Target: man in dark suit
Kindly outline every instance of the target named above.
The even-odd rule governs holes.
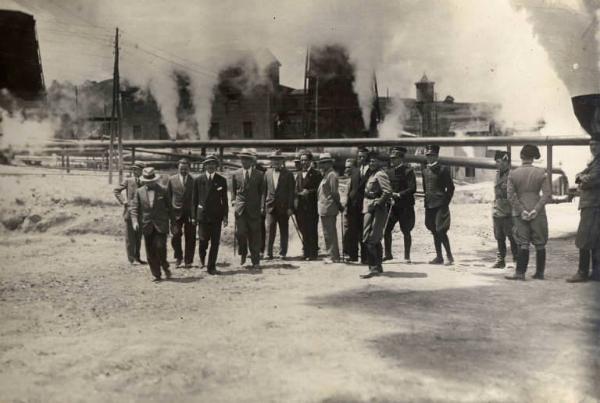
[[[142,236],[141,232],[133,230],[133,225],[130,214],[131,202],[135,196],[137,189],[141,186],[140,179],[141,174],[144,167],[144,163],[138,162],[133,164],[131,168],[133,176],[124,180],[113,192],[119,203],[124,206],[123,217],[126,224],[126,235],[125,239],[126,243],[126,249],[129,262],[133,264],[136,261],[142,264],[147,264],[140,257],[141,242]],[[126,193],[126,197],[122,198],[122,193],[125,189]]]
[[[264,204],[264,174],[254,167],[256,155],[252,150],[242,149],[239,155],[242,164],[242,168],[234,172],[232,176],[232,198],[235,211],[236,229],[236,236],[238,240],[239,250],[241,257],[241,265],[245,264],[249,248],[250,251],[252,264],[252,269],[260,269],[261,228],[262,212]]]
[[[367,264],[367,253],[365,245],[362,241],[363,227],[363,203],[366,183],[372,173],[368,163],[369,149],[362,147],[358,149],[357,160],[357,167],[352,170],[348,191],[345,215],[346,227],[343,242],[344,251],[348,253],[348,261],[354,262],[358,261],[359,255],[359,243],[360,245],[360,259],[363,264]]]
[[[171,202],[171,230],[172,238],[171,242],[174,252],[174,256],[177,262],[175,267],[180,267],[183,259],[185,262],[185,268],[190,268],[193,261],[195,249],[195,226],[191,223],[192,211],[192,194],[194,186],[194,180],[190,173],[190,163],[186,158],[179,160],[178,173],[170,177],[167,184],[167,188],[170,204]],[[185,235],[185,256],[182,250],[182,236]]]
[[[299,229],[302,236],[303,246],[303,256],[305,260],[315,260],[318,256],[318,224],[319,216],[318,212],[317,193],[322,177],[321,173],[312,167],[313,163],[313,154],[308,150],[303,150],[300,155],[301,169],[296,178],[296,194],[295,213]]]
[[[216,156],[210,155],[204,161],[205,173],[200,174],[195,180],[193,193],[192,224],[198,223],[199,253],[202,267],[205,265],[205,260],[209,242],[210,246],[207,269],[209,274],[214,275],[218,274],[216,268],[216,264],[219,248],[222,225],[227,227],[228,223],[228,207],[227,182],[225,178],[216,172],[218,164],[218,160]]]
[[[151,166],[143,169],[141,183],[146,185],[137,190],[133,199],[130,213],[132,218],[133,226],[136,231],[141,227],[144,238],[147,259],[155,282],[161,281],[161,266],[167,279],[172,276],[166,258],[167,252],[166,245],[169,228],[170,211],[171,207],[167,191],[158,182],[159,177]]]
[[[280,257],[284,260],[287,254],[289,233],[289,218],[293,213],[294,198],[295,194],[294,190],[295,184],[293,174],[285,168],[285,159],[281,152],[278,150],[270,154],[271,167],[265,174],[264,198],[265,202],[266,221],[268,234],[267,250],[269,259],[273,259],[273,249],[277,226],[279,227],[280,237]]]

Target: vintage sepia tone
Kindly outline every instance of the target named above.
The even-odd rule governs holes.
[[[596,0],[268,0],[174,1],[0,0],[0,402],[600,402],[600,2]]]

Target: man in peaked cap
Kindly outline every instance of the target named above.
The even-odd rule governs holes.
[[[266,214],[267,238],[267,258],[272,259],[276,232],[276,228],[279,227],[280,243],[280,258],[285,259],[287,255],[289,232],[289,218],[293,213],[295,193],[295,182],[293,174],[285,168],[285,158],[279,149],[270,154],[271,168],[267,170],[264,176],[265,180],[264,191],[264,210]]]
[[[147,264],[140,257],[142,235],[140,231],[134,231],[130,213],[131,207],[131,202],[135,196],[137,189],[142,186],[140,179],[143,170],[145,166],[142,162],[135,162],[131,167],[132,177],[126,178],[119,186],[114,189],[113,193],[120,204],[124,206],[123,216],[126,226],[126,234],[125,239],[127,256],[130,263],[138,262],[141,264]],[[126,195],[123,199],[122,192],[126,190]]]
[[[249,251],[251,256],[252,268],[256,270],[260,269],[260,252],[262,240],[261,231],[262,218],[261,211],[264,204],[264,174],[255,167],[256,158],[256,154],[253,150],[247,149],[243,149],[238,155],[243,166],[232,174],[232,200],[235,212],[236,228],[236,235],[239,247],[238,252],[241,257],[240,265],[244,265]]]
[[[433,235],[436,254],[436,258],[429,262],[432,264],[444,264],[444,259],[442,253],[442,245],[446,251],[448,264],[453,264],[454,260],[451,250],[449,238],[447,234],[450,227],[451,220],[449,206],[454,193],[455,188],[449,167],[439,164],[439,153],[440,147],[437,145],[427,145],[426,152],[427,163],[424,167],[423,171],[423,184],[425,196],[425,223],[426,227]]]
[[[177,267],[181,266],[183,260],[186,268],[190,268],[193,262],[196,241],[195,234],[195,227],[192,223],[192,196],[194,185],[194,179],[190,173],[190,164],[188,159],[184,158],[178,162],[178,173],[168,178],[167,190],[171,207],[171,233],[172,235],[171,244],[173,248]],[[182,249],[182,237],[185,236],[185,255]]]
[[[348,260],[355,262],[359,260],[359,250],[360,252],[360,259],[363,264],[367,264],[367,253],[365,245],[362,241],[363,223],[364,214],[362,213],[363,207],[364,195],[366,183],[372,173],[369,167],[369,150],[365,147],[360,147],[357,152],[357,167],[353,169],[350,178],[350,183],[348,189],[345,217],[347,225],[347,230],[344,235],[345,239],[342,241],[344,250],[348,252],[349,257]]]
[[[301,170],[296,177],[295,192],[296,196],[295,213],[299,230],[302,236],[303,246],[303,258],[306,260],[315,260],[318,256],[318,222],[319,218],[318,209],[317,196],[319,185],[322,179],[322,175],[318,170],[313,168],[313,155],[309,150],[304,150],[299,157],[302,165]]]
[[[216,172],[219,162],[216,156],[210,155],[204,160],[205,172],[199,175],[194,182],[194,188],[192,198],[192,224],[198,223],[199,253],[202,267],[204,266],[209,242],[211,247],[209,248],[207,270],[209,274],[214,275],[219,273],[216,268],[217,257],[219,249],[222,226],[228,227],[228,206],[227,183],[225,178]]]
[[[544,276],[546,256],[545,246],[548,239],[548,223],[544,204],[551,200],[551,185],[545,169],[533,166],[533,160],[541,158],[538,146],[527,144],[522,148],[520,155],[523,165],[511,171],[508,176],[507,193],[512,206],[512,210],[515,239],[518,245],[517,263],[515,273],[505,277],[510,280],[524,280],[529,260],[529,246],[532,242],[536,250],[536,271],[532,278],[542,280]]]
[[[333,167],[333,159],[330,153],[321,153],[319,160],[319,169],[321,170],[322,178],[318,190],[318,211],[321,221],[322,228],[326,251],[329,257],[328,263],[339,263],[340,257],[336,222],[338,213],[344,210],[340,200],[338,176]]]
[[[384,234],[385,255],[384,260],[389,260],[393,259],[391,250],[392,240],[392,231],[398,222],[403,235],[404,247],[404,258],[405,262],[409,263],[411,258],[410,256],[412,241],[411,232],[415,224],[415,209],[414,211],[415,200],[414,195],[416,191],[416,176],[414,171],[409,163],[404,162],[404,157],[407,152],[406,147],[394,147],[391,152],[391,167],[386,172],[390,180],[392,189],[392,204]]]
[[[493,224],[494,236],[497,242],[497,258],[496,263],[491,267],[501,269],[506,267],[505,259],[507,254],[506,239],[508,238],[514,262],[517,258],[518,248],[513,233],[512,207],[508,197],[508,178],[511,166],[510,159],[508,153],[504,151],[496,151],[494,157],[497,168],[494,190],[495,197],[493,207]]]
[[[169,224],[171,204],[168,197],[167,190],[158,183],[159,177],[155,172],[154,168],[150,167],[144,168],[140,179],[141,183],[145,185],[137,189],[135,196],[132,201],[131,214],[133,225],[136,231],[141,228],[144,238],[147,259],[155,282],[161,281],[161,267],[164,272],[167,279],[171,277],[171,273],[167,261],[167,248],[166,246],[169,229]]]

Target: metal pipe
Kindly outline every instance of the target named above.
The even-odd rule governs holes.
[[[401,145],[411,147],[424,146],[428,144],[434,144],[442,146],[499,146],[531,144],[545,146],[550,144],[557,146],[589,146],[590,136],[496,136],[494,137],[407,137],[394,139],[372,138],[305,139],[256,139],[248,140],[244,139],[234,140],[215,139],[211,140],[131,140],[123,141],[123,147],[168,148],[195,148],[218,147],[253,147],[257,148],[264,147],[268,148],[303,147],[330,147],[375,146],[392,146]],[[52,142],[47,145],[57,145],[65,147],[109,147],[108,142],[93,140],[74,142]]]

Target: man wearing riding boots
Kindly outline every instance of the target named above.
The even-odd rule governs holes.
[[[414,207],[415,203],[414,194],[416,191],[416,179],[414,171],[410,164],[404,162],[403,160],[407,150],[405,147],[393,147],[391,157],[392,167],[386,171],[390,180],[392,189],[392,204],[388,213],[387,224],[385,228],[384,235],[385,256],[383,260],[389,260],[393,259],[391,250],[392,238],[392,231],[398,222],[403,235],[404,245],[404,256],[405,262],[410,263],[410,255],[412,239],[411,232],[415,224],[415,214]]]
[[[581,217],[576,238],[576,245],[579,250],[579,267],[577,273],[566,281],[569,282],[584,282],[588,280],[600,281],[600,140],[591,140],[590,147],[593,159],[584,170],[576,176],[576,182],[579,186],[580,196],[579,206]],[[590,259],[591,259],[592,272],[589,277]]]
[[[506,240],[508,238],[513,258],[513,262],[517,260],[517,256],[518,248],[513,235],[512,208],[507,194],[508,178],[510,171],[510,160],[507,152],[501,151],[495,151],[495,158],[497,169],[495,181],[495,196],[493,208],[493,224],[494,236],[497,242],[497,259],[492,268],[502,269],[506,267],[505,258],[507,253]]]
[[[540,158],[539,148],[534,145],[526,144],[522,149],[520,155],[523,165],[511,171],[508,177],[508,197],[512,206],[514,231],[515,239],[519,248],[515,273],[505,278],[511,280],[524,280],[529,260],[529,244],[533,243],[536,249],[536,271],[532,278],[542,280],[544,276],[546,256],[545,246],[548,239],[548,223],[544,205],[551,200],[551,184],[546,172],[543,168],[533,167],[533,161]]]
[[[440,165],[439,160],[439,151],[440,147],[436,145],[427,145],[426,152],[427,163],[423,170],[423,184],[425,196],[425,226],[433,235],[436,254],[436,258],[429,262],[431,264],[443,264],[442,246],[445,248],[449,265],[453,264],[454,260],[451,250],[449,238],[447,232],[450,227],[450,214],[449,205],[453,196],[455,188],[451,175],[450,169],[446,166]]]
[[[383,272],[382,263],[383,253],[381,242],[386,224],[386,220],[388,215],[388,201],[392,194],[392,189],[389,178],[383,167],[389,159],[387,155],[372,152],[369,159],[369,169],[372,173],[365,186],[365,191],[362,214],[364,214],[363,231],[363,236],[362,240],[366,246],[367,256],[367,261],[369,268],[369,273],[360,276],[362,278],[368,278],[379,275]]]

